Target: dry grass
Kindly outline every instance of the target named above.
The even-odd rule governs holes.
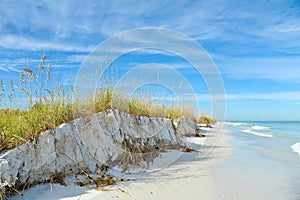
[[[192,108],[181,106],[174,103],[168,106],[161,104],[153,104],[151,98],[143,99],[129,98],[122,94],[114,92],[109,86],[105,88],[101,88],[92,95],[84,99],[77,98],[78,92],[71,88],[66,91],[54,78],[51,74],[51,64],[46,65],[46,56],[43,56],[38,67],[39,71],[35,72],[27,68],[22,69],[19,80],[19,88],[11,81],[9,85],[9,91],[5,91],[4,82],[0,78],[0,106],[6,109],[0,110],[0,152],[4,150],[16,147],[28,141],[37,141],[39,133],[48,129],[52,129],[61,124],[82,116],[87,116],[97,112],[103,111],[107,109],[118,109],[135,115],[148,116],[164,117],[176,120],[184,115],[189,117],[195,119]],[[26,96],[28,100],[28,108],[24,110],[19,109],[15,109],[18,95],[16,94],[21,94]],[[9,99],[9,105],[5,104],[5,99]]]
[[[78,98],[78,92],[71,88],[68,90],[64,89],[60,84],[56,82],[51,74],[51,64],[46,65],[46,56],[42,56],[38,73],[26,68],[22,69],[19,80],[19,88],[11,80],[7,92],[5,86],[0,78],[0,107],[5,108],[0,111],[0,152],[16,147],[29,141],[33,141],[37,142],[38,136],[41,132],[50,129],[54,129],[59,125],[70,121],[76,118],[89,115],[109,109],[117,109],[134,115],[143,116],[150,116],[170,118],[172,120],[177,120],[183,116],[187,116],[191,119],[195,120],[192,107],[186,106],[182,106],[173,102],[170,104],[158,104],[153,103],[151,98],[146,94],[144,99],[130,98],[120,92],[114,91],[109,87],[97,89],[94,94],[83,99]],[[147,144],[141,145],[142,142],[135,138],[130,138],[130,140],[124,140],[122,145],[124,150],[123,156],[121,159],[121,165],[123,170],[127,169],[128,165],[144,167],[158,155],[158,152],[163,150]],[[83,185],[94,184],[100,189],[107,185],[115,184],[117,180],[112,177],[106,175],[106,170],[100,167],[96,176],[92,177],[89,172],[76,165],[84,178],[77,181],[78,185],[85,186]],[[16,109],[16,105],[18,94],[26,95],[28,102],[28,107],[25,109]],[[53,174],[50,178],[50,183],[57,182],[65,185],[66,172],[62,174]],[[198,123],[215,123],[215,119],[208,117],[200,117]],[[0,200],[6,200],[5,192],[10,194],[0,186]],[[189,152],[193,150],[188,148],[183,150]],[[23,190],[29,185],[24,184]],[[165,147],[165,145],[161,145],[157,144],[157,146]],[[15,190],[11,192],[19,192]]]
[[[215,124],[217,122],[215,118],[210,116],[202,116],[198,118],[197,122],[200,124],[206,124],[207,127],[211,127],[211,125]]]
[[[4,200],[5,196],[4,198],[4,192],[2,191],[3,189],[0,185],[0,200]]]
[[[129,139],[125,139],[122,144],[123,150],[124,150],[121,162],[122,171],[125,171],[128,167],[130,165],[134,167],[147,167],[148,163],[150,163],[159,153],[159,149],[153,146],[148,143],[142,142],[141,138],[136,138],[130,137]],[[158,143],[157,146],[161,146]]]

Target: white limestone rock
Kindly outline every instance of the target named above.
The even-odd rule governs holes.
[[[176,130],[179,135],[188,136],[192,136],[196,135],[197,131],[198,130],[196,121],[191,120],[185,116],[184,116],[179,119],[178,124]]]
[[[119,162],[124,151],[123,146],[124,140],[131,145],[137,145],[142,149],[146,146],[156,148],[163,148],[165,146],[181,144],[181,141],[173,128],[172,121],[169,119],[156,117],[149,117],[132,115],[118,110],[108,110],[85,117],[79,118],[59,126],[54,130],[49,130],[44,132],[39,135],[37,143],[29,142],[9,151],[4,154],[0,155],[0,187],[9,186],[17,186],[21,184],[28,183],[32,184],[49,181],[50,177],[56,174],[75,174],[79,173],[80,169],[88,170],[92,173],[96,171],[96,166],[115,164]],[[194,133],[197,125],[186,118],[182,118],[178,124],[177,133],[184,135]]]

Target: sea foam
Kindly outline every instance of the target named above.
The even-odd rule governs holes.
[[[291,145],[292,151],[293,151],[299,154],[300,156],[300,142],[297,143],[293,145]]]
[[[254,126],[252,126],[251,129],[254,130],[268,130],[271,128],[269,127],[256,125]]]
[[[244,130],[240,130],[243,132],[251,134],[262,137],[273,137],[273,135],[271,134],[266,133],[262,133],[255,131],[254,131],[251,129],[246,129]]]
[[[240,126],[243,124],[239,122],[225,122],[224,124],[230,125],[234,127],[239,126]]]

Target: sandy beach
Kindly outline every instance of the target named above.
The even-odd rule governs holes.
[[[96,190],[94,186],[84,187],[75,186],[71,184],[67,187],[56,184],[50,185],[51,184],[38,185],[26,191],[22,197],[17,195],[10,198],[14,200],[23,199],[48,199],[75,200],[79,199],[83,200],[98,199],[172,199],[216,199],[217,189],[217,184],[214,179],[211,170],[212,167],[217,165],[229,156],[235,149],[228,143],[234,138],[226,134],[224,130],[222,136],[213,150],[209,155],[204,158],[199,158],[199,152],[180,152],[173,150],[162,154],[156,158],[148,170],[142,173],[120,174],[111,169],[111,172],[129,181],[119,182],[115,185],[105,187],[103,191]],[[187,138],[187,140],[193,148],[201,147],[205,146],[207,138]],[[216,134],[217,128],[213,128],[207,133],[208,137],[212,134]]]

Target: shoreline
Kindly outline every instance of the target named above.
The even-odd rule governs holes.
[[[276,123],[260,122],[245,122],[241,125],[236,127],[232,125],[228,127],[230,134],[234,136],[235,140],[230,143],[237,149],[230,157],[213,168],[214,178],[218,184],[218,195],[216,199],[241,199],[245,200],[260,199],[272,199],[277,200],[282,199],[299,200],[300,196],[299,189],[300,183],[299,179],[300,175],[299,168],[300,164],[299,155],[292,151],[291,145],[298,142],[297,135],[297,128],[299,124],[286,124],[283,122]],[[241,130],[251,130],[260,134],[250,134]],[[263,137],[266,133],[273,137]]]
[[[11,198],[16,200],[21,199],[58,199],[71,200],[79,199],[83,200],[94,199],[110,199],[114,198],[127,199],[200,199],[215,199],[217,192],[217,188],[211,168],[220,163],[230,156],[234,152],[234,147],[229,144],[235,137],[228,135],[225,129],[212,152],[206,158],[199,158],[199,152],[180,152],[173,150],[163,153],[158,157],[154,161],[150,166],[150,168],[143,173],[122,174],[122,177],[130,181],[119,182],[115,185],[105,187],[103,191],[96,190],[93,186],[88,187],[70,186],[65,187],[54,183],[50,188],[50,184],[40,185],[34,187],[25,192],[23,197],[15,196]],[[199,145],[205,145],[206,138],[196,138],[193,137],[186,140],[195,146]],[[214,134],[220,126],[216,126],[208,131],[207,135]]]

